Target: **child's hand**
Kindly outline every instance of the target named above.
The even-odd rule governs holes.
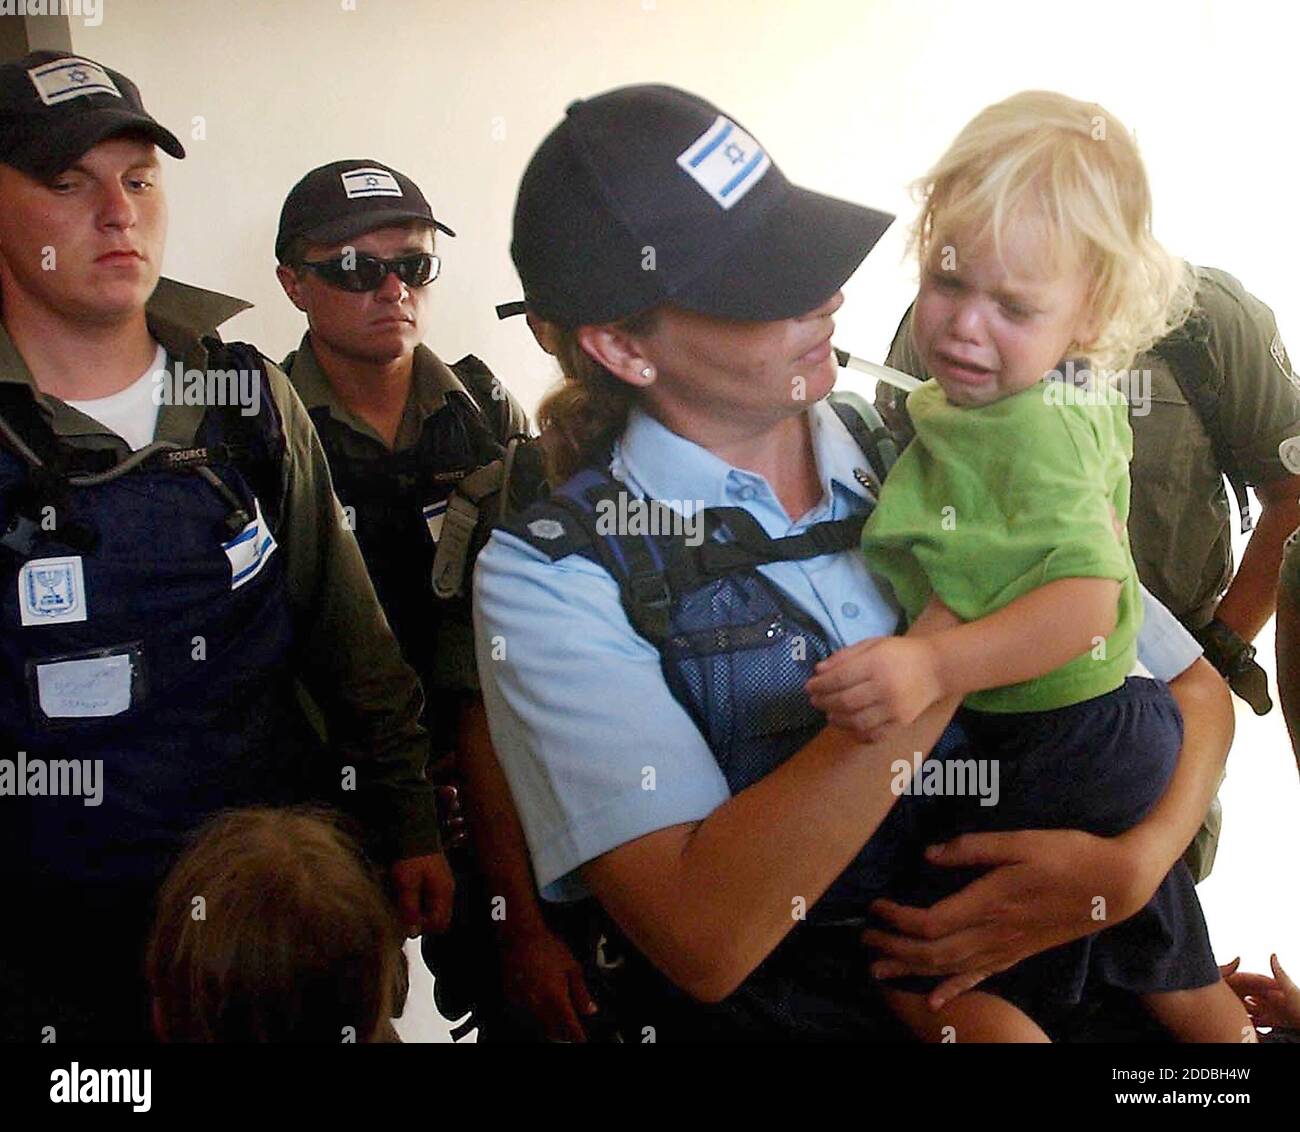
[[[910,723],[944,695],[935,649],[927,639],[912,637],[886,637],[869,639],[841,650],[817,665],[815,674],[805,686],[812,704],[827,715],[829,722],[868,742],[878,742],[894,728]]]
[[[1256,1026],[1300,1029],[1300,989],[1281,967],[1276,955],[1272,955],[1269,960],[1275,977],[1237,971],[1240,961],[1236,959],[1220,968],[1225,980],[1245,1005],[1252,1022]]]

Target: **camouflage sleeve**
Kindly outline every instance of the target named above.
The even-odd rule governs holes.
[[[391,860],[437,852],[440,846],[433,791],[423,774],[430,746],[419,720],[424,701],[416,674],[403,659],[374,590],[358,546],[334,494],[326,457],[304,406],[280,369],[268,364],[268,386],[284,425],[286,446],[281,547],[285,555],[290,600],[300,636],[301,681],[322,713],[331,743],[345,763],[357,767],[355,809],[364,822],[376,852]]]
[[[901,449],[914,437],[914,430],[905,405],[907,393],[878,381],[875,396],[875,406],[887,427],[894,433]],[[913,306],[909,306],[898,327],[885,362],[890,367],[924,380],[929,377],[911,339],[911,325]]]
[[[1225,381],[1218,408],[1224,436],[1249,484],[1267,483],[1291,474],[1278,459],[1279,443],[1300,433],[1300,380],[1294,373],[1272,310],[1225,272],[1202,269],[1198,300],[1210,323],[1209,350]]]

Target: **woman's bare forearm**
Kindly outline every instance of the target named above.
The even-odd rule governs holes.
[[[584,867],[584,879],[636,944],[682,988],[702,999],[717,1000],[729,994],[793,928],[875,832],[897,800],[900,773],[909,778],[914,750],[929,751],[955,709],[956,701],[946,701],[882,743],[867,745],[830,726],[779,768],[730,799],[700,823],[664,830],[620,847]]]
[[[504,935],[543,931],[545,926],[524,836],[507,781],[494,754],[482,699],[476,696],[462,711],[458,764],[466,786],[464,802],[478,862],[491,895],[505,898],[504,919],[497,921]]]
[[[898,798],[901,785],[910,780],[915,754],[929,752],[954,712],[958,701],[948,698],[881,743],[867,744],[836,728],[827,727],[780,767],[724,803],[702,822],[662,830],[617,848],[583,868],[587,883],[636,944],[680,986],[701,999],[716,1000],[731,992],[781,941],[873,835]]]
[[[1231,695],[1221,676],[1202,658],[1169,684],[1184,719],[1184,739],[1175,771],[1162,797],[1144,820],[1119,838],[1132,852],[1130,858],[1136,870],[1140,890],[1147,890],[1146,900],[1193,839],[1218,788],[1235,727]]]

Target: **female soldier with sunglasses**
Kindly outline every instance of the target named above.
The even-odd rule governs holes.
[[[455,775],[463,784],[474,849],[452,850],[459,888],[451,933],[425,939],[425,954],[436,976],[438,1005],[451,1020],[473,1010],[481,1041],[547,1036],[582,1040],[580,1017],[590,1003],[571,953],[542,918],[517,817],[490,745],[476,676],[467,583],[458,595],[436,593],[432,578],[450,497],[458,482],[500,458],[510,438],[529,431],[523,410],[480,360],[469,355],[449,367],[423,343],[440,262],[434,251],[434,231],[455,234],[436,219],[418,186],[399,171],[371,160],[349,160],[313,169],[292,189],[283,207],[276,247],[279,279],[291,301],[308,316],[309,331],[283,365],[317,427],[345,513],[353,527],[382,604],[403,651],[425,686],[434,777],[441,782]],[[512,491],[528,492],[520,461],[511,477]],[[493,897],[505,897],[505,919],[491,915]],[[445,535],[453,539],[454,507]]]

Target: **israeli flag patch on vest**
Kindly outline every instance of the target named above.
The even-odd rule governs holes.
[[[365,167],[340,174],[346,195],[350,199],[379,196],[403,196],[402,189],[392,174],[382,169],[369,167]]]
[[[50,106],[84,95],[107,94],[121,98],[121,93],[111,78],[101,66],[89,60],[75,57],[59,59],[28,70],[27,74],[44,104]]]
[[[278,545],[265,521],[259,501],[255,500],[256,515],[235,538],[223,545],[223,549],[230,563],[231,571],[231,590],[237,589],[255,577],[264,567]]]
[[[677,163],[724,209],[729,209],[759,182],[771,165],[770,158],[753,137],[724,116],[719,115],[711,127],[677,158]]]
[[[82,560],[80,556],[30,560],[22,566],[18,574],[19,604],[21,624],[27,626],[81,622],[87,621],[87,611]]]

